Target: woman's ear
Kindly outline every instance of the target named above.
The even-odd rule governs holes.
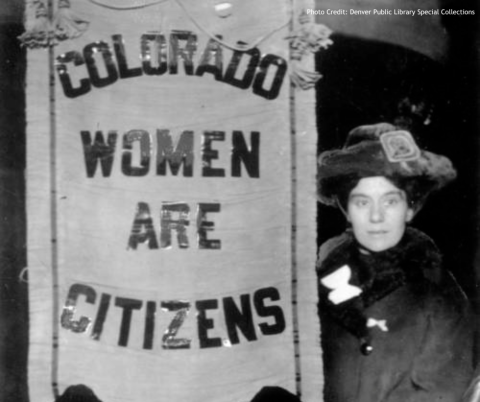
[[[411,221],[414,217],[416,212],[412,208],[408,208],[407,210],[406,217],[406,222],[408,223],[412,222]]]

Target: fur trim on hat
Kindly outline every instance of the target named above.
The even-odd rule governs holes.
[[[342,149],[326,151],[321,154],[318,159],[318,197],[320,202],[330,205],[336,205],[336,183],[345,179],[360,179],[365,177],[380,176],[399,179],[419,179],[430,185],[425,186],[425,198],[430,192],[441,188],[456,177],[456,172],[448,158],[418,148],[411,134],[388,123],[378,123],[380,124],[361,126],[356,128],[349,133],[345,145]]]

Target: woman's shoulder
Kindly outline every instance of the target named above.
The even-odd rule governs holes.
[[[347,230],[341,234],[337,236],[331,238],[324,242],[319,248],[317,257],[317,261],[316,265],[318,269],[329,255],[335,250],[341,246],[347,243],[351,240],[352,236]]]

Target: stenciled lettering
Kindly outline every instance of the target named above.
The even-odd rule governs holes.
[[[159,213],[160,219],[160,230],[158,235],[152,215],[150,205],[144,202],[139,202],[136,209],[131,231],[128,241],[128,249],[136,250],[140,244],[151,250],[158,249],[172,249],[175,242],[179,249],[188,249],[190,245],[187,229],[190,225],[190,215],[191,211],[196,211],[196,243],[198,249],[220,250],[221,246],[221,240],[208,238],[208,234],[214,231],[215,227],[214,221],[210,220],[210,214],[220,212],[221,208],[220,204],[216,203],[198,203],[196,207],[183,202],[162,202]],[[172,241],[174,232],[176,241]]]
[[[143,301],[129,298],[117,297],[115,300],[115,306],[122,309],[122,316],[118,341],[118,346],[127,346],[129,338],[132,316],[134,310],[140,310],[142,307]]]
[[[179,60],[182,58],[186,75],[193,75],[194,65],[193,57],[197,49],[197,37],[191,31],[183,31],[175,30],[170,34],[169,61],[169,74],[177,74]],[[183,47],[180,43],[184,43]]]
[[[149,204],[142,202],[138,202],[131,232],[128,243],[128,248],[131,249],[136,250],[139,244],[145,244],[150,249],[158,249],[159,247],[152,217],[151,216]]]
[[[194,147],[194,131],[185,131],[180,134],[180,137],[175,147],[171,136],[169,130],[164,129],[162,130],[158,129],[157,132],[157,175],[165,176],[167,173],[167,163],[172,174],[177,175],[182,165],[183,165],[183,177],[193,177]]]
[[[172,245],[172,231],[177,232],[177,238],[178,246],[180,249],[189,247],[189,243],[185,228],[190,224],[190,220],[189,216],[190,212],[190,208],[188,204],[180,202],[173,202],[171,203],[163,203],[161,208],[160,217],[160,237],[161,249],[170,248]]]
[[[282,334],[287,329],[279,290],[274,287],[261,288],[250,293],[198,300],[144,300],[100,291],[89,285],[74,282],[70,287],[61,317],[62,328],[79,335],[89,335],[92,340],[123,347],[150,350],[158,349],[170,352],[195,348],[204,349],[234,346],[246,342],[254,342],[262,337]]]
[[[86,332],[88,327],[92,321],[89,317],[82,316],[78,320],[74,320],[74,315],[76,310],[76,306],[80,295],[84,296],[87,303],[94,304],[96,300],[96,292],[92,287],[81,284],[75,284],[70,287],[65,305],[63,309],[60,321],[63,328],[70,330],[76,333],[81,333]]]
[[[224,131],[214,130],[206,130],[201,133],[201,145],[197,151],[194,144],[195,133],[190,130],[185,130],[174,136],[166,129],[156,129],[156,136],[152,136],[146,129],[131,129],[122,136],[121,147],[117,146],[118,130],[110,130],[105,135],[103,131],[96,131],[93,137],[91,131],[83,130],[80,133],[84,156],[86,173],[88,178],[107,178],[114,174],[115,159],[120,159],[120,173],[128,177],[144,177],[150,174],[158,176],[166,176],[170,175],[187,178],[193,177],[195,173],[195,152],[199,153],[200,166],[197,170],[203,177],[216,178],[226,177],[228,172],[231,177],[240,178],[245,173],[250,178],[256,179],[260,177],[260,131],[251,131],[249,141],[242,130],[233,130],[231,134]],[[230,164],[226,163],[226,158],[230,158]]]
[[[109,131],[106,143],[102,132],[98,130],[95,134],[95,138],[93,142],[89,131],[81,131],[81,137],[84,153],[85,162],[87,177],[94,177],[99,160],[100,162],[102,173],[104,177],[109,177],[111,173],[112,169],[117,138],[117,134],[116,131]]]
[[[189,302],[179,301],[161,301],[161,308],[166,311],[175,313],[174,317],[170,323],[162,338],[162,347],[165,349],[189,349],[191,344],[191,339],[183,338],[175,338],[178,332],[185,320],[191,307]]]
[[[125,134],[123,138],[122,171],[125,176],[144,176],[148,174],[150,168],[151,146],[151,139],[149,133],[144,130],[131,130]],[[136,142],[139,146],[139,152],[137,153],[139,161],[136,165],[133,162],[133,146]]]
[[[95,88],[103,88],[111,85],[120,80],[138,77],[144,75],[154,77],[166,74],[175,75],[180,73],[179,65],[183,64],[183,74],[187,77],[203,77],[207,74],[213,76],[216,81],[223,82],[237,88],[244,89],[252,88],[254,94],[269,100],[277,98],[282,87],[287,69],[287,61],[281,57],[271,54],[262,55],[257,47],[244,52],[233,51],[227,66],[224,69],[224,47],[214,39],[209,39],[200,55],[197,54],[198,41],[195,33],[185,30],[174,30],[167,36],[159,32],[144,33],[139,39],[139,58],[138,65],[130,65],[127,56],[127,43],[121,34],[111,35],[112,44],[102,41],[97,41],[86,45],[82,51],[72,50],[56,57],[56,69],[63,92],[67,98],[74,98],[85,95]],[[246,68],[241,62],[244,56],[249,58]],[[237,42],[244,45],[244,42]]]
[[[240,343],[240,340],[237,329],[239,329],[245,338],[249,341],[253,341],[257,340],[257,336],[255,332],[255,328],[249,294],[244,294],[240,296],[240,301],[241,307],[239,308],[232,297],[223,298],[223,305],[227,330],[231,343],[236,344]]]

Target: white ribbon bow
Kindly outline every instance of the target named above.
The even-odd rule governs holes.
[[[362,293],[362,289],[358,287],[349,284],[349,280],[351,279],[352,273],[351,269],[348,265],[344,265],[332,273],[325,277],[321,279],[321,283],[328,288],[333,290],[329,293],[328,298],[329,300],[336,305],[342,303],[355,297]]]
[[[388,332],[388,328],[386,324],[386,320],[377,320],[373,318],[368,318],[367,323],[367,327],[371,328],[376,326],[380,328],[380,330],[385,331],[383,332]]]

